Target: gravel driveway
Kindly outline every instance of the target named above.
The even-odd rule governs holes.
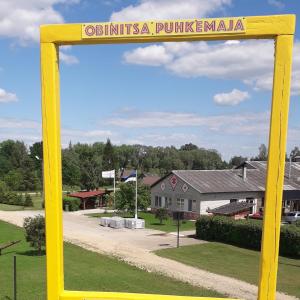
[[[107,228],[99,226],[99,220],[75,213],[64,213],[64,240],[80,246],[89,250],[96,252],[112,255],[130,264],[151,272],[157,272],[193,285],[215,290],[228,296],[234,298],[249,299],[253,300],[257,298],[257,287],[251,284],[232,278],[208,272],[165,258],[159,257],[150,251],[167,247],[173,247],[176,243],[176,236],[158,231],[146,229],[142,230],[116,229]],[[8,212],[0,211],[0,219],[22,227],[23,218],[27,216],[32,216],[44,213],[37,211],[16,211]],[[192,238],[182,237],[180,242],[183,246],[202,242]],[[282,293],[277,293],[277,299],[295,300],[297,297],[288,296]]]

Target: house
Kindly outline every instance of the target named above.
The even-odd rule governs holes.
[[[167,208],[170,212],[179,210],[184,212],[185,218],[194,219],[203,214],[209,214],[209,211],[224,205],[235,202],[244,202],[253,204],[250,208],[250,215],[258,212],[264,205],[265,184],[267,163],[260,161],[247,161],[235,169],[219,170],[174,170],[156,182],[151,187],[151,210],[163,207]],[[294,162],[292,163],[286,163],[283,202],[285,209],[297,209],[300,204],[300,162]]]
[[[141,182],[142,184],[150,187],[159,180],[160,180],[161,177],[156,175],[148,174],[143,174],[139,177],[141,180]]]

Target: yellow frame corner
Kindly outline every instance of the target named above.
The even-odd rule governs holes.
[[[154,298],[158,300],[185,299],[218,299],[216,298],[208,298],[120,293],[69,291],[64,290],[63,251],[62,192],[60,122],[59,75],[59,62],[58,47],[62,45],[121,43],[180,41],[245,39],[275,39],[275,54],[271,116],[270,121],[269,146],[264,215],[258,299],[263,300],[273,300],[276,296],[276,285],[277,275],[283,186],[290,91],[293,40],[295,26],[295,15],[276,15],[274,16],[263,16],[243,17],[247,25],[244,32],[231,33],[187,34],[174,34],[162,35],[154,34],[147,36],[140,35],[120,37],[111,37],[87,39],[82,37],[82,24],[45,25],[41,27],[41,76],[44,170],[45,207],[46,225],[47,281],[47,300],[117,299],[122,300],[149,300]],[[159,21],[148,21],[149,27]]]

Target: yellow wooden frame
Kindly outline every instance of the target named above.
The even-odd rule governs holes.
[[[159,300],[184,299],[211,299],[207,298],[121,293],[71,291],[64,290],[63,254],[62,193],[61,160],[60,121],[59,74],[59,59],[58,48],[62,45],[98,44],[107,43],[163,42],[168,41],[226,40],[233,39],[275,39],[275,57],[271,116],[270,120],[269,149],[265,200],[265,211],[261,255],[259,290],[258,296],[260,300],[270,300],[275,299],[278,262],[279,242],[284,174],[286,144],[290,90],[293,38],[295,27],[295,15],[276,15],[274,16],[265,16],[245,17],[246,29],[244,33],[215,33],[207,34],[171,35],[166,36],[156,35],[146,37],[138,36],[115,37],[94,39],[83,39],[81,34],[82,24],[45,25],[41,27],[41,79],[42,101],[43,137],[46,230],[47,276],[47,300],[117,299],[122,300],[146,300],[155,299]]]

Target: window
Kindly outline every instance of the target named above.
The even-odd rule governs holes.
[[[172,204],[172,198],[165,197],[165,207],[167,208],[171,208]]]
[[[197,211],[196,206],[196,200],[193,200],[192,207],[192,211],[195,212]]]
[[[193,200],[189,199],[188,202],[188,211],[192,211],[195,212],[196,210],[196,200]]]
[[[192,212],[190,211],[192,211],[192,206],[193,200],[189,199],[188,202],[188,211]]]
[[[178,197],[177,202],[177,210],[183,211],[184,209],[184,199],[179,199]]]
[[[155,196],[155,207],[162,207],[162,197],[159,196]]]
[[[255,202],[254,198],[246,198],[246,202],[248,203],[255,204]],[[250,214],[253,214],[254,212],[254,207],[253,205],[250,209]]]
[[[230,199],[230,203],[237,202],[237,199]]]

